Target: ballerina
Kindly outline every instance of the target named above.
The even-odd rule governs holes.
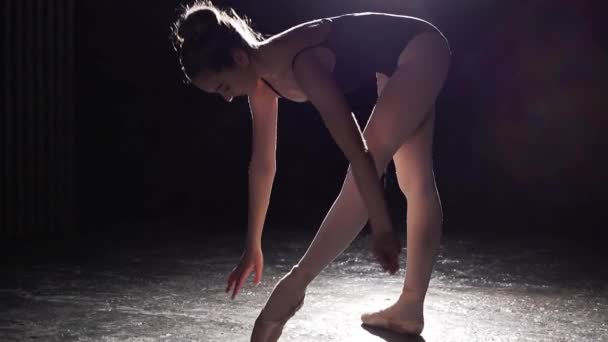
[[[372,251],[384,270],[392,274],[398,270],[401,245],[393,229],[379,180],[391,159],[395,162],[398,183],[408,202],[407,225],[407,269],[402,293],[394,304],[382,310],[363,314],[361,318],[364,324],[403,333],[420,335],[424,326],[423,306],[441,236],[442,210],[433,172],[432,147],[436,100],[447,78],[451,52],[445,36],[431,23],[415,17],[375,12],[354,13],[308,21],[268,37],[256,32],[247,18],[239,16],[234,10],[225,11],[206,1],[199,1],[185,9],[174,26],[174,39],[184,74],[188,81],[205,92],[220,94],[227,102],[238,96],[247,96],[253,121],[252,152],[249,168],[249,204],[246,246],[239,262],[229,276],[226,290],[234,299],[252,271],[256,285],[261,281],[263,268],[261,237],[276,168],[276,133],[279,98],[300,102],[310,101],[319,112],[331,135],[350,163],[340,192],[303,257],[276,285],[255,323],[251,340],[257,342],[277,341],[284,325],[303,304],[307,286],[331,262],[348,247],[370,218]],[[343,95],[376,78],[378,99],[362,133]]]

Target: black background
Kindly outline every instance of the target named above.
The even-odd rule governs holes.
[[[270,35],[306,20],[356,11],[382,11],[419,16],[436,24],[449,38],[454,55],[449,79],[439,99],[435,135],[435,172],[444,210],[446,233],[472,232],[479,233],[521,232],[595,238],[606,235],[603,218],[606,204],[606,124],[608,61],[608,45],[601,19],[604,15],[599,5],[584,1],[377,1],[215,1],[219,6],[231,6],[254,21],[255,28]],[[201,235],[216,229],[246,230],[247,170],[250,148],[251,120],[245,98],[227,104],[218,96],[206,94],[184,83],[168,36],[180,1],[128,1],[77,1],[76,15],[77,83],[77,197],[79,221],[87,232],[117,223],[163,220],[186,220],[199,226]],[[278,169],[267,221],[269,229],[301,229],[314,231],[338,193],[347,164],[312,106],[279,100]],[[375,101],[375,84],[348,96],[357,117],[364,123]],[[394,216],[405,218],[405,203],[391,174],[387,193]]]

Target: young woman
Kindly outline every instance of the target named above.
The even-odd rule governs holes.
[[[441,234],[442,212],[432,167],[432,146],[436,99],[445,81],[449,69],[450,50],[446,39],[435,26],[419,18],[381,13],[357,13],[315,20],[301,24],[265,39],[251,28],[249,21],[238,16],[233,10],[225,12],[206,0],[184,9],[174,28],[174,36],[184,74],[191,83],[206,92],[219,94],[229,101],[238,96],[248,96],[253,122],[252,154],[249,169],[249,218],[246,248],[239,263],[229,276],[227,290],[235,297],[251,272],[255,272],[254,283],[261,282],[263,263],[261,237],[276,168],[275,156],[278,97],[299,102],[309,101],[316,107],[333,138],[350,162],[342,188],[305,255],[277,284],[255,323],[251,341],[277,341],[285,323],[302,306],[306,288],[313,279],[353,241],[369,217],[372,231],[372,251],[384,269],[392,274],[397,271],[401,245],[393,231],[379,179],[390,160],[394,160],[399,185],[408,200],[407,235],[407,269],[402,295],[393,305],[383,310],[362,315],[362,323],[403,333],[420,334],[423,328],[423,305]],[[363,85],[370,77],[377,82],[378,100],[362,134],[343,94]]]

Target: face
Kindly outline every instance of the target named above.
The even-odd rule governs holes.
[[[224,98],[227,102],[231,102],[234,97],[250,94],[253,90],[257,81],[257,77],[247,54],[244,50],[238,49],[232,54],[236,65],[218,72],[212,71],[204,71],[200,73],[192,79],[192,83],[200,89],[206,92],[218,94]]]

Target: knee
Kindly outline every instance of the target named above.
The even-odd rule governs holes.
[[[410,177],[398,176],[397,178],[400,190],[404,195],[409,200],[417,198],[427,198],[430,196],[437,196],[437,191],[434,179],[432,175],[428,177]]]

